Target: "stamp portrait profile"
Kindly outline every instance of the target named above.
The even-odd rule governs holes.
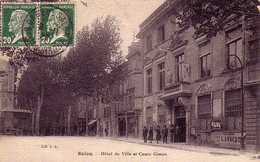
[[[35,25],[35,8],[36,6],[32,4],[21,4],[17,5],[11,4],[4,4],[2,14],[3,14],[2,25],[2,41],[3,45],[16,46],[23,46],[28,45],[32,46],[35,45],[36,40],[35,39],[35,30],[36,32]]]
[[[74,5],[70,4],[62,4],[44,5],[45,4],[41,5],[41,25],[40,29],[41,35],[41,46],[68,46],[73,45],[74,41]]]

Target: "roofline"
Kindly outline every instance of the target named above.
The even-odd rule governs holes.
[[[149,28],[149,26],[153,25],[153,23],[159,19],[170,11],[172,10],[175,5],[172,4],[174,4],[179,0],[171,0],[174,2],[169,2],[169,0],[165,0],[154,12],[153,10],[153,13],[144,20],[139,26],[140,31],[139,32],[137,35],[137,38],[140,38],[142,34],[146,31],[147,28]]]

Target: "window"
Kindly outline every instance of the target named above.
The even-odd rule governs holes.
[[[146,78],[147,82],[147,93],[150,94],[152,93],[152,69],[148,69],[146,72],[146,74],[147,80]]]
[[[182,73],[183,69],[182,69],[184,62],[184,54],[183,54],[176,56],[176,81],[178,82],[183,81]]]
[[[229,59],[228,65],[233,68],[236,67],[240,67],[241,65],[239,63],[238,59],[233,56],[234,55],[238,56],[242,62],[243,58],[243,56],[242,52],[243,54],[242,43],[242,39],[238,39],[234,41],[231,41],[233,42],[227,44],[228,50],[228,61]]]
[[[208,55],[201,56],[200,59],[201,76],[201,78],[207,77],[211,75],[211,67],[210,69],[211,63],[211,59],[210,54],[206,54]]]
[[[162,105],[158,105],[158,124],[162,126],[163,125],[165,125],[167,121],[166,120],[167,113],[166,108]]]
[[[107,118],[111,117],[110,107],[105,107],[104,110],[104,117]],[[94,115],[94,112],[91,113]],[[92,109],[92,111],[93,111],[93,110]]]
[[[160,43],[164,41],[165,39],[165,26],[163,25],[159,27],[158,30],[158,43]]]
[[[230,55],[234,55],[240,58],[241,62],[243,59],[243,44],[242,37],[241,37],[243,34],[242,26],[238,26],[237,28],[232,29],[228,31],[226,31],[226,43],[228,55],[227,63],[229,68],[239,68],[240,66],[238,59],[235,57]]]
[[[152,35],[148,35],[146,38],[146,47],[147,51],[151,50],[152,48]]]
[[[241,95],[241,91],[239,88],[238,90],[234,90],[228,91],[225,92],[225,125],[226,130],[233,131],[239,131],[241,128]]]
[[[210,129],[211,113],[211,95],[202,95],[204,96],[199,96],[198,99],[198,112],[199,126],[201,130],[206,130]]]
[[[147,126],[152,126],[153,124],[153,108],[151,107],[147,107],[146,110],[146,122]]]
[[[135,103],[134,99],[135,99],[134,93],[134,89],[130,89],[128,92],[128,103],[129,109],[134,109]]]
[[[165,86],[165,63],[164,62],[159,64],[158,65],[158,72],[159,74],[158,73],[159,79],[159,90],[163,90]]]

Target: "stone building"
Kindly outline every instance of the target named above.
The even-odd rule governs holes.
[[[16,107],[15,100],[15,89],[17,88],[15,84],[16,80],[16,71],[14,67],[10,65],[8,57],[1,56],[0,59],[0,133],[6,134],[27,135],[32,133],[32,112],[28,110]]]
[[[182,28],[177,25],[177,20],[175,16],[172,12],[177,5],[174,1],[171,4],[166,1],[149,16],[140,26],[140,31],[137,35],[143,45],[144,66],[143,70],[144,78],[144,95],[143,102],[144,124],[149,126],[174,124],[177,129],[174,142],[184,142],[188,143],[210,145],[219,147],[240,148],[241,132],[241,117],[243,113],[245,117],[244,127],[245,133],[245,145],[247,149],[260,149],[260,85],[260,70],[259,49],[260,45],[259,38],[259,20],[246,20],[245,25],[241,18],[237,18],[237,21],[230,21],[225,27],[223,31],[219,32],[216,36],[209,39],[205,36],[194,38],[194,29],[190,27]],[[242,112],[241,77],[241,70],[238,58],[242,60],[243,68],[244,112]],[[244,31],[246,25],[247,32]]]
[[[133,42],[129,49],[127,57],[128,61],[123,63],[119,67],[120,72],[120,76],[116,76],[116,80],[108,87],[109,91],[107,95],[100,99],[99,105],[97,109],[99,113],[98,114],[98,131],[100,136],[105,135],[117,137],[141,137],[142,133],[143,122],[142,118],[143,84],[143,73],[142,75],[143,60],[142,62],[143,57],[140,51],[142,47],[139,42]]]
[[[125,120],[126,126],[126,134],[127,136],[136,137],[141,137],[142,135],[143,119],[142,121],[143,115],[142,109],[143,105],[143,74],[142,70],[143,64],[143,57],[141,51],[141,44],[138,42],[134,42],[129,46],[128,51],[127,60],[128,58],[127,64],[128,68],[127,69],[127,97],[127,109],[118,116],[119,119]]]

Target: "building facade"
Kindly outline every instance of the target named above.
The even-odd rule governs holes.
[[[143,73],[142,75],[143,60],[142,62],[143,57],[141,51],[142,45],[138,42],[133,42],[131,46],[129,46],[129,51],[127,57],[128,60],[120,65],[117,70],[119,71],[114,71],[117,78],[110,84],[107,90],[107,94],[100,99],[99,104],[94,105],[97,107],[98,115],[97,114],[98,135],[102,136],[125,137],[133,137],[137,138],[141,137],[142,133],[143,121],[142,109],[143,105]]]
[[[1,56],[0,59],[0,133],[6,134],[27,135],[31,134],[32,132],[32,113],[30,110],[22,109],[18,108],[15,103],[15,89],[17,88],[15,84],[16,80],[16,72],[15,68],[11,65],[10,66],[9,60],[7,57]]]
[[[244,114],[244,129],[245,145],[247,149],[260,149],[260,123],[259,119],[260,115],[260,92],[259,85],[260,81],[259,42],[259,20],[252,19],[244,21],[238,17],[236,22],[230,21],[225,27],[223,31],[219,32],[216,36],[209,39],[205,36],[194,37],[194,29],[190,27],[179,27],[176,22],[178,21],[172,12],[176,4],[171,4],[166,1],[147,18],[140,26],[140,31],[138,35],[143,45],[144,66],[143,70],[144,78],[144,95],[143,102],[144,124],[148,126],[165,125],[174,124],[176,133],[174,142],[182,142],[232,148],[240,148],[241,132],[242,126],[242,114]],[[240,59],[243,66],[241,71]],[[242,104],[242,98],[244,98],[244,104]],[[243,87],[244,95],[241,94]],[[240,83],[243,78],[243,85]],[[241,110],[244,106],[244,112]]]
[[[143,73],[142,69],[143,65],[143,57],[141,51],[141,47],[142,47],[140,42],[134,42],[128,47],[127,64],[128,68],[127,75],[127,111],[123,112],[126,122],[126,130],[127,130],[126,134],[127,136],[136,137],[140,137],[142,136],[143,118],[143,114],[142,110],[143,104]]]

